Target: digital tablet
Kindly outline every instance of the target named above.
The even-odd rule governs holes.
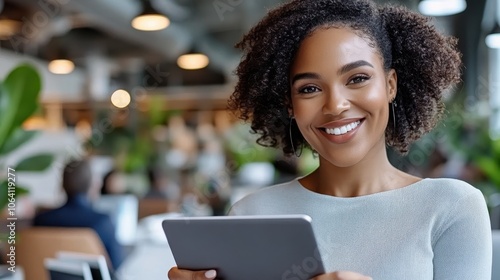
[[[279,215],[275,216],[242,216],[169,218],[164,220],[162,224],[166,237],[177,265],[180,269],[199,270],[215,269],[217,273],[217,279],[232,280],[247,280],[287,279],[291,280],[308,279],[323,273],[324,269],[311,224],[311,217],[304,215]]]

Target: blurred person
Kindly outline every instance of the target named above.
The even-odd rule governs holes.
[[[148,186],[148,190],[144,196],[144,198],[155,199],[165,199],[165,201],[168,197],[167,192],[166,190],[168,185],[164,177],[159,172],[152,168],[147,169]]]
[[[181,188],[180,205],[180,210],[184,215],[189,216],[208,216],[213,214],[212,210],[209,204],[210,202],[207,196],[203,191],[198,185],[199,181],[196,177],[196,170],[193,168],[185,168],[180,170],[180,174],[179,183]]]
[[[160,199],[165,199],[171,201],[178,201],[180,194],[180,190],[178,185],[174,181],[170,180],[168,176],[163,172],[154,168],[148,168],[147,173],[148,180],[149,186],[148,190],[144,196],[144,198],[153,199],[157,198]]]
[[[101,193],[103,195],[124,194],[128,193],[125,179],[122,173],[115,169],[113,169],[104,175],[102,182]]]
[[[210,137],[201,138],[199,144],[199,150],[196,168],[196,178],[197,186],[211,208],[212,210],[212,215],[216,216],[225,215],[229,203],[231,190],[229,182],[230,180],[230,175],[226,169],[225,162],[225,157],[220,140],[214,135]]]
[[[65,167],[63,172],[62,185],[67,197],[66,203],[60,207],[37,215],[34,219],[34,226],[65,227],[82,227],[91,228],[96,231],[106,249],[111,261],[113,268],[117,269],[124,259],[124,253],[123,249],[119,244],[115,236],[115,227],[109,216],[96,211],[92,207],[89,197],[89,193],[92,185],[92,173],[88,161],[84,160],[76,160],[68,163]]]
[[[231,215],[305,214],[311,217],[320,255],[327,273],[317,276],[315,280],[419,279],[490,280],[492,264],[492,239],[487,207],[483,194],[477,189],[462,180],[420,178],[397,169],[388,161],[387,144],[404,155],[412,143],[435,127],[444,110],[443,92],[460,81],[461,59],[456,40],[440,33],[426,17],[402,7],[378,4],[370,0],[292,0],[271,11],[237,44],[245,53],[237,69],[238,81],[228,106],[237,112],[242,120],[251,122],[252,132],[259,134],[258,144],[282,149],[285,154],[299,156],[302,148],[310,148],[318,154],[319,167],[307,175],[282,184],[258,190],[235,203],[230,210]],[[218,275],[216,269],[192,271],[172,267],[168,273],[169,279],[214,279]]]

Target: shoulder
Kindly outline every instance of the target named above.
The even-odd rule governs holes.
[[[436,216],[436,222],[440,224],[439,229],[436,233],[442,233],[443,230],[457,223],[467,223],[473,227],[480,220],[484,220],[486,224],[489,221],[486,200],[482,192],[478,189],[466,182],[455,179],[426,179],[425,182],[429,185],[427,199],[427,205],[435,205],[430,207],[436,209],[441,214]]]
[[[280,200],[293,200],[294,197],[297,197],[297,191],[300,187],[300,186],[296,178],[294,180],[284,183],[262,188],[246,196],[240,200],[235,203],[231,208],[229,214],[236,215],[255,214],[255,209],[260,209],[264,214],[269,208],[273,208]]]
[[[451,203],[456,202],[469,197],[476,197],[485,200],[480,190],[476,188],[468,183],[457,179],[445,178],[438,178],[436,179],[425,179],[423,183],[427,186],[426,190],[432,195],[437,198],[446,197]]]
[[[50,211],[49,211],[42,213],[36,215],[33,220],[33,224],[36,226],[42,226],[47,224],[47,221],[51,219],[52,214],[53,210],[52,210]]]
[[[108,215],[96,212],[92,214],[92,220],[93,220],[90,226],[91,227],[98,233],[101,237],[102,238],[107,235],[114,235],[115,229],[114,225],[111,219]]]
[[[254,192],[246,196],[235,204],[247,203],[251,201],[273,200],[277,196],[282,196],[292,194],[291,190],[297,189],[300,186],[296,178],[294,180],[284,183],[271,186],[265,187]]]
[[[58,208],[42,211],[44,212],[39,213],[34,217],[33,222],[34,225],[44,226],[45,225],[50,225],[57,221],[65,218],[64,212],[65,214],[64,206]]]

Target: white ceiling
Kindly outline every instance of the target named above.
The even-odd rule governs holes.
[[[233,72],[240,59],[240,54],[233,46],[251,26],[264,16],[268,9],[284,1],[277,0],[152,0],[152,4],[171,19],[171,25],[164,31],[146,32],[134,30],[129,22],[141,10],[141,0],[0,0],[0,17],[18,17],[26,24],[19,34],[7,41],[0,41],[1,48],[47,60],[56,53],[65,53],[76,61],[77,65],[89,72],[105,68],[110,71],[109,78],[116,78],[115,83],[120,83],[126,80],[129,84],[143,80],[148,68],[166,74],[168,82],[157,86],[188,84],[199,79],[200,83],[213,81],[229,83],[234,79]],[[194,47],[207,54],[211,60],[209,69],[201,71],[197,74],[183,72],[175,67],[175,58]],[[466,37],[467,33],[456,23],[464,20],[463,16],[438,19],[437,23],[449,32],[458,36]],[[485,0],[469,0],[469,10],[474,11],[466,17],[482,18]],[[419,0],[392,0],[415,9]],[[102,61],[98,66],[88,67],[92,61]],[[139,76],[131,81],[134,74]],[[474,5],[479,5],[476,10]]]

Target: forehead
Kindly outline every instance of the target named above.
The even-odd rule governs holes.
[[[328,28],[320,28],[314,31],[307,37],[303,40],[295,57],[292,67],[292,72],[300,68],[300,71],[307,70],[302,68],[308,68],[308,71],[313,71],[323,66],[338,67],[354,61],[365,60],[377,67],[383,68],[382,61],[379,51],[375,48],[373,43],[367,38],[359,36],[356,32],[349,28],[343,28],[332,27]]]

